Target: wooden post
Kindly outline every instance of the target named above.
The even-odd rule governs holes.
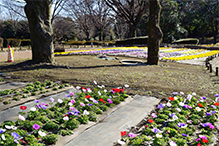
[[[207,63],[207,70],[209,70],[210,64],[211,63]]]
[[[206,67],[208,67],[209,62],[208,61],[206,61]],[[206,59],[207,60],[207,59]]]
[[[218,76],[218,67],[216,67],[216,76]]]
[[[209,67],[210,69],[210,73],[212,73],[212,67],[211,63]]]

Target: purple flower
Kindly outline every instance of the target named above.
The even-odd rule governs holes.
[[[0,134],[5,132],[7,130],[5,129],[0,128]]]
[[[160,109],[165,107],[163,105],[161,102],[160,105],[159,105],[156,107]]]
[[[97,104],[98,104],[98,101],[94,100],[92,101]]]
[[[180,122],[176,125],[181,128],[182,127],[183,127],[187,125],[184,123],[180,123]]]
[[[156,128],[154,128],[152,129],[154,133],[156,133],[160,132],[160,130]]]
[[[202,97],[200,98],[206,100],[208,98],[206,97]]]
[[[201,123],[200,125],[203,127],[207,127],[208,125],[208,123]]]
[[[11,133],[11,135],[16,139],[20,138],[19,137],[19,134],[18,134],[15,132]]]
[[[174,115],[175,117],[175,113],[169,115],[173,118]]]
[[[219,94],[215,94],[215,97],[219,97]]]
[[[76,108],[75,110],[73,110],[72,114],[76,116],[80,113]]]
[[[206,116],[211,116],[212,115],[209,111],[208,113],[207,111]]]
[[[37,104],[37,108],[41,108],[41,104]]]
[[[187,137],[187,134],[182,133],[182,136]]]
[[[34,124],[33,127],[33,129],[37,130],[41,127],[37,124]]]
[[[89,104],[87,105],[92,106],[94,104]]]
[[[65,97],[70,97],[70,95],[65,95]]]
[[[211,111],[212,114],[215,114],[217,112],[215,111]]]
[[[47,109],[47,106],[43,105],[41,106],[44,110]]]
[[[39,103],[39,100],[35,100],[37,99],[33,100],[37,103]]]
[[[173,92],[173,95],[178,95],[178,92]]]

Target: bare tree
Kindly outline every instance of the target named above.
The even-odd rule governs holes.
[[[94,30],[94,26],[91,20],[91,17],[89,13],[89,10],[85,2],[78,0],[70,0],[72,1],[68,1],[67,6],[66,4],[65,10],[71,18],[75,21],[76,27],[79,31],[81,30],[85,35],[86,36],[86,40],[89,40],[91,36],[92,37]]]
[[[102,41],[103,39],[103,32],[105,28],[109,25],[110,25],[109,17],[110,11],[109,7],[106,5],[105,0],[94,0],[96,1],[89,0],[85,0],[86,3],[89,10],[89,13],[91,17],[91,19],[94,25],[98,32],[99,36],[99,41]]]
[[[136,30],[139,23],[143,16],[144,15],[146,15],[146,11],[149,6],[148,4],[148,0],[105,0],[105,1],[110,8],[129,25],[129,37],[135,37],[136,35]]]
[[[54,18],[53,28],[54,32],[54,39],[56,39],[60,41],[63,40],[67,40],[68,42],[68,39],[74,38],[75,34],[75,24],[71,18],[69,17],[67,17],[57,16],[55,20]]]

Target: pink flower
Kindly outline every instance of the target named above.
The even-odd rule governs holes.
[[[54,99],[52,98],[49,99],[51,100],[49,101],[54,102]]]
[[[201,139],[199,138],[195,140],[197,141],[197,142]]]
[[[85,107],[85,104],[84,103],[80,103],[81,106],[84,107]]]
[[[34,124],[33,127],[33,129],[37,130],[41,127],[37,124]]]
[[[71,103],[74,104],[75,102],[74,98],[73,100],[72,98]]]
[[[154,113],[153,113],[151,115],[153,118],[157,118],[157,115]]]
[[[129,133],[129,137],[131,138],[135,138],[137,136],[133,133]]]
[[[74,110],[76,108],[72,107],[69,107],[69,110]]]
[[[75,94],[73,92],[69,92],[70,96],[73,96]]]

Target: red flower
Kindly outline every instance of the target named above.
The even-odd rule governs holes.
[[[65,116],[68,116],[66,113]]]
[[[152,123],[155,122],[151,119],[149,119],[148,122]]]
[[[107,102],[103,101],[104,104]]]
[[[120,92],[123,93],[124,91],[124,89],[120,89]]]
[[[200,142],[199,144],[198,142],[197,146],[201,146]]]
[[[121,131],[121,136],[124,136],[128,133],[126,131]]]
[[[203,107],[203,105],[199,103],[198,104],[199,107]]]
[[[82,89],[85,89],[86,90],[83,86]]]
[[[38,136],[37,139],[40,139]]]
[[[90,98],[92,97],[90,95],[86,95],[88,96],[84,96],[89,99]]]
[[[209,141],[206,139],[202,139],[203,144],[204,143],[208,143]]]
[[[215,102],[217,103],[214,103],[215,106],[219,106],[219,103]]]
[[[169,100],[173,101],[174,99],[174,97],[169,97]]]
[[[24,110],[28,107],[25,106],[20,106],[20,109]]]
[[[145,125],[146,128],[149,126]]]
[[[103,102],[104,101],[101,97],[99,100],[99,101]]]

